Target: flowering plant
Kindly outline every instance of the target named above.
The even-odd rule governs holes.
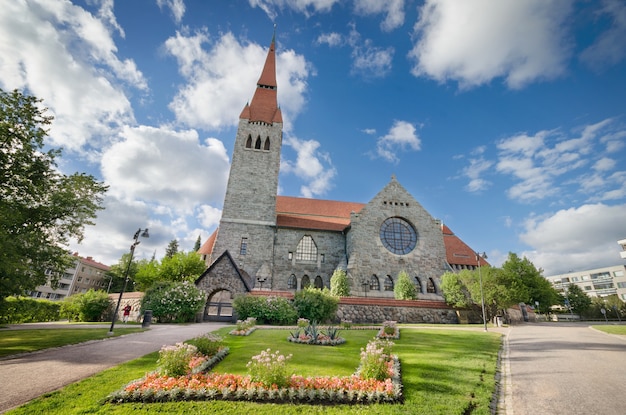
[[[278,387],[284,387],[288,385],[289,381],[289,377],[286,364],[287,360],[291,359],[292,355],[284,356],[279,351],[273,352],[268,348],[257,355],[253,356],[247,364],[248,371],[253,382],[257,382],[267,388]]]
[[[370,379],[383,380],[391,375],[391,368],[393,361],[391,354],[391,350],[394,343],[389,340],[374,339],[369,342],[366,347],[361,349],[361,357],[360,366],[358,372],[361,378],[366,379]]]
[[[294,332],[290,332],[290,336],[286,339],[291,342],[304,344],[325,345],[333,346],[345,343],[346,339],[338,336],[339,329],[335,327],[329,326],[325,332],[317,329],[317,324],[314,322],[307,325],[302,332],[298,329]],[[300,319],[308,321],[306,319]]]
[[[254,317],[249,317],[245,320],[237,320],[235,329],[229,332],[229,334],[233,335],[246,336],[252,333],[256,329],[256,325],[257,319]]]
[[[304,318],[299,318],[297,321],[297,326],[300,328],[305,328],[305,327],[309,326],[310,322],[308,319]]]
[[[198,349],[194,345],[183,343],[177,343],[173,346],[163,346],[159,352],[159,358],[157,362],[158,367],[157,370],[160,374],[168,376],[181,376],[190,372],[192,368],[189,364],[192,364],[196,366],[201,363],[194,358],[198,357]]]
[[[398,327],[396,321],[383,321],[382,327],[379,331],[377,335],[378,338],[395,339],[400,339],[400,332]]]

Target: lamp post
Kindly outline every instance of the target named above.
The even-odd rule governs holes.
[[[481,268],[480,261],[481,257],[486,260],[487,256],[485,252],[481,254],[478,252],[475,253],[477,262],[479,276],[479,280],[481,297],[482,319],[483,318],[484,331],[487,332],[487,328],[485,310],[485,305],[483,288],[481,272]]]
[[[108,334],[112,335],[113,333],[115,322],[117,318],[121,302],[129,277],[129,273],[130,267],[132,263],[135,247],[140,243],[139,236],[147,238],[149,237],[148,229],[141,229],[140,227],[133,237],[134,241],[130,248],[130,256],[128,264],[125,273],[125,278],[124,283],[119,295],[115,311],[113,315],[111,325]]]

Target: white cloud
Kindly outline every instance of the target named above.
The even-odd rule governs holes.
[[[50,131],[51,144],[79,152],[85,145],[97,145],[97,139],[122,125],[135,123],[130,103],[121,87],[124,83],[140,90],[147,90],[147,82],[131,59],[122,60],[117,57],[117,50],[111,31],[123,32],[110,11],[110,2],[103,3],[100,12],[101,19],[68,2],[50,0],[25,2],[12,1],[5,4],[0,9],[0,85],[4,89],[18,89],[25,90],[43,100],[55,119]]]
[[[537,266],[545,270],[544,275],[552,275],[566,272],[570,270],[581,270],[604,266],[620,263],[619,248],[616,241],[624,238],[626,234],[626,204],[611,206],[603,204],[590,204],[562,210],[545,217],[531,217],[527,219],[524,232],[520,236],[521,240],[533,248],[524,254]]]
[[[332,187],[332,180],[336,174],[336,170],[333,165],[329,155],[319,150],[320,142],[313,140],[301,140],[296,137],[290,136],[283,141],[283,143],[293,148],[297,153],[296,162],[285,160],[281,162],[281,174],[287,174],[292,173],[307,183],[302,185],[300,189],[301,196],[310,198],[321,195],[327,192]]]
[[[326,44],[330,47],[335,47],[340,46],[345,42],[341,34],[334,32],[330,33],[326,33],[319,35],[315,42],[319,45]]]
[[[184,15],[186,8],[183,0],[157,0],[157,5],[158,3],[159,8],[163,9],[165,7],[169,8],[173,16],[175,22],[178,24],[180,23]]]
[[[421,145],[421,141],[416,132],[416,129],[414,125],[406,121],[396,120],[386,135],[378,138],[377,145],[377,155],[390,162],[398,162],[397,152],[402,151],[411,150],[416,151],[420,150]]]
[[[381,29],[384,31],[390,31],[399,27],[404,23],[404,0],[389,0],[385,1],[375,0],[355,0],[354,5],[356,13],[362,15],[370,15],[383,13],[387,14],[385,18],[381,23]]]
[[[470,159],[470,165],[463,169],[463,175],[470,179],[466,187],[469,192],[479,192],[486,189],[491,186],[491,182],[481,178],[481,175],[487,171],[493,166],[493,162],[485,159],[482,157],[479,157]]]
[[[600,20],[604,18],[608,19],[611,23],[609,28],[602,32],[596,41],[582,52],[580,56],[581,60],[596,70],[600,70],[606,67],[617,64],[626,57],[626,50],[623,45],[626,34],[626,4],[620,0],[603,0],[601,9],[596,13],[596,19]]]
[[[330,11],[335,3],[339,3],[339,0],[249,0],[250,7],[259,7],[267,14],[270,19],[275,20],[279,10],[287,8],[303,14],[309,16],[314,13],[326,13]]]
[[[360,33],[356,29],[356,27],[353,23],[348,39],[348,44],[352,47],[352,51],[351,55],[353,60],[351,71],[354,74],[359,74],[366,77],[384,77],[391,71],[393,56],[395,52],[393,47],[384,48],[373,45],[371,39],[366,39],[362,42]]]
[[[200,223],[205,229],[209,229],[214,228],[218,225],[222,214],[221,210],[209,205],[202,205],[199,209],[198,220],[199,218]]]
[[[495,2],[491,0],[427,0],[420,10],[420,17],[414,28],[417,42],[408,56],[416,62],[411,72],[416,76],[427,76],[440,82],[457,81],[462,88],[470,88],[491,82],[495,78],[504,78],[508,87],[516,89],[538,80],[556,78],[564,73],[566,62],[571,53],[564,24],[571,13],[572,3],[555,0],[500,0]]]
[[[239,115],[245,104],[252,98],[254,91],[251,87],[255,85],[261,73],[267,54],[267,46],[262,46],[252,43],[244,45],[237,41],[231,33],[226,33],[212,44],[208,51],[203,48],[211,41],[206,33],[197,33],[191,36],[187,36],[179,32],[165,42],[166,50],[177,59],[181,75],[187,80],[170,105],[178,121],[184,125],[196,128],[218,129],[237,125]],[[298,115],[305,103],[306,82],[309,72],[305,59],[291,50],[277,52],[277,76],[279,104],[282,108],[286,131],[290,129],[290,121]]]

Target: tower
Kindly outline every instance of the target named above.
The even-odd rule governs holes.
[[[232,160],[226,193],[218,232],[213,251],[213,261],[227,249],[240,269],[244,270],[252,280],[270,281],[272,250],[276,221],[276,198],[282,141],[282,114],[277,102],[276,64],[275,57],[275,36],[274,34],[264,66],[251,102],[244,107],[241,113],[233,151]]]

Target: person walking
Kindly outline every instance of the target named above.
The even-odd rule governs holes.
[[[123,309],[123,322],[126,323],[127,323],[129,318],[130,312],[132,309],[132,308],[128,303]]]

